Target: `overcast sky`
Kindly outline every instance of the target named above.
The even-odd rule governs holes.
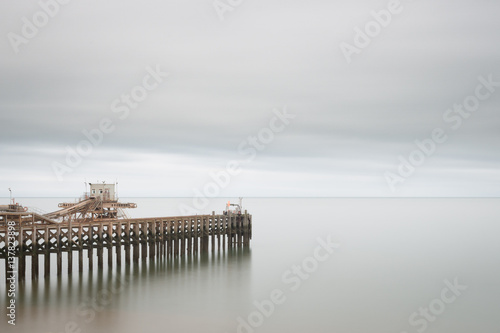
[[[371,11],[387,11],[389,1],[255,0],[214,2],[210,0],[116,1],[71,0],[68,4],[45,6],[52,16],[48,16],[37,1],[1,1],[0,9],[0,196],[6,197],[10,186],[15,196],[81,196],[86,182],[119,180],[121,196],[160,196],[189,197],[210,188],[211,173],[226,172],[228,160],[239,166],[240,173],[231,175],[227,187],[223,178],[215,194],[225,196],[500,196],[500,87],[480,83],[488,80],[500,83],[500,1],[401,1],[389,18],[381,13],[377,24]],[[414,140],[428,140],[436,128],[447,141],[428,146],[428,155],[420,151]],[[90,144],[83,132],[98,129],[102,121],[107,132]],[[469,102],[475,112],[446,113],[451,107]],[[401,167],[400,157],[418,162],[412,171]],[[77,151],[80,144],[81,161],[67,160],[69,150]],[[368,27],[372,36],[355,38],[358,31]],[[121,99],[133,95],[129,105]],[[274,119],[279,112],[286,120]],[[256,144],[247,138],[257,136]]]

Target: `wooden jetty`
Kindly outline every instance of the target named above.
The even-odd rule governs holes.
[[[14,269],[19,280],[24,280],[26,276],[27,257],[31,259],[31,275],[34,280],[39,276],[39,260],[43,260],[44,277],[50,276],[51,258],[56,259],[57,275],[63,274],[63,252],[67,260],[66,270],[69,275],[75,270],[73,255],[78,254],[78,272],[84,272],[84,254],[88,259],[88,270],[103,268],[106,256],[108,266],[128,264],[149,258],[170,258],[186,255],[194,255],[205,252],[249,246],[252,235],[252,217],[238,205],[239,210],[232,211],[228,209],[219,215],[214,214],[185,216],[142,218],[130,218],[120,212],[122,208],[135,208],[136,204],[120,203],[114,199],[114,193],[87,194],[76,203],[63,203],[58,205],[63,209],[52,213],[44,214],[13,204],[0,211],[0,259],[5,260],[5,277],[11,276]],[[17,258],[17,264],[12,266],[13,258]]]

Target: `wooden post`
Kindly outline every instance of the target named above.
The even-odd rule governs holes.
[[[142,249],[141,247],[142,260],[146,260],[147,256],[147,249],[148,233],[148,229],[147,222],[141,222],[141,236]]]
[[[222,220],[220,215],[218,215],[217,218],[217,247],[219,252],[221,248],[221,244],[222,224]]]
[[[178,220],[177,240],[177,253],[179,257],[183,255],[182,242],[183,244],[183,233],[184,235],[183,228],[184,222],[182,218],[180,219],[182,220]]]
[[[44,239],[45,251],[45,255],[44,260],[45,258],[44,267],[44,276],[49,278],[50,274],[50,240],[49,236],[50,232],[50,228],[47,226],[44,231]]]
[[[232,241],[232,235],[233,231],[232,224],[232,213],[228,211],[227,216],[227,220],[228,234],[227,232],[228,240],[228,249],[231,249],[233,244]]]
[[[77,236],[78,238],[78,259],[79,263],[78,268],[79,273],[82,273],[83,271],[83,235],[82,237],[83,230],[83,226],[81,222],[78,227],[78,232]]]
[[[121,266],[122,248],[122,224],[120,220],[117,224],[116,229],[116,252],[117,262],[117,266]]]
[[[209,231],[210,223],[210,217],[209,215],[205,215],[204,218],[204,239],[205,237],[204,244],[204,252],[208,252],[209,248],[209,235],[210,229]]]
[[[244,240],[244,230],[243,221],[243,217],[244,216],[240,215],[240,230],[241,228],[240,235],[240,245],[243,246]]]
[[[113,265],[113,222],[109,222],[107,228],[107,243],[106,243],[108,258],[108,266],[111,268]]]
[[[32,274],[32,278],[33,280],[37,278],[38,276],[38,269],[39,271],[38,264],[38,245],[37,230],[35,225],[33,223],[32,232],[32,269],[31,267]]]
[[[184,217],[181,222],[181,235],[180,233],[181,241],[181,245],[180,256],[184,256],[186,251],[186,220]]]
[[[176,220],[172,220],[171,223],[171,232],[170,236],[171,248],[171,258],[174,258],[176,253],[175,248],[177,236],[176,232],[177,230],[177,222]]]
[[[89,270],[92,271],[93,269],[93,251],[94,233],[93,224],[91,221],[89,224],[88,235],[89,239],[88,240],[88,244],[87,246],[88,250]]]
[[[194,224],[194,220],[191,218],[189,218],[188,223],[188,236],[187,234],[188,240],[188,253],[190,257],[192,254],[193,233]]]
[[[211,218],[209,221],[209,234],[211,237],[211,252],[214,253],[215,251],[215,211],[213,211],[212,214]]]
[[[170,233],[169,237],[170,243],[170,256],[172,259],[175,255],[175,247],[176,235],[175,233],[176,229],[176,225],[177,221],[173,220],[171,220],[170,223]]]
[[[223,228],[222,241],[222,246],[224,250],[226,248],[226,244],[227,226],[227,216],[225,215],[221,217],[223,218],[223,222],[222,230]]]
[[[134,262],[138,262],[139,258],[139,249],[140,237],[139,222],[134,222],[134,236],[133,243],[134,241],[133,250],[133,258]]]
[[[181,223],[177,220],[175,220],[174,222],[174,226],[173,245],[173,255],[175,258],[178,254],[179,247],[178,244],[178,240],[179,236],[178,232],[179,228],[179,223]]]
[[[147,243],[149,246],[149,256],[150,260],[153,260],[155,256],[155,240],[156,236],[155,225],[154,221],[152,222],[146,222],[147,230],[147,234],[148,238]]]
[[[68,250],[68,255],[67,253],[68,259],[68,274],[70,275],[72,274],[73,266],[72,268],[73,255],[72,257],[73,251],[73,236],[72,223],[72,219],[70,219],[69,223],[68,234],[67,232],[68,242],[68,246],[67,244]]]
[[[249,242],[252,238],[252,216],[250,215],[248,215],[248,232]],[[246,213],[247,215],[247,212]]]
[[[98,268],[100,271],[103,267],[103,224],[101,223],[99,223],[98,228],[98,233],[97,248],[98,264]]]
[[[154,240],[153,247],[154,245],[154,253],[155,259],[158,259],[159,255],[160,257],[159,244],[159,238],[160,238],[158,226],[158,221],[156,220],[153,221]]]
[[[233,232],[232,233],[233,241],[232,239],[233,247],[237,247],[237,237],[238,229],[236,217],[234,214],[231,216]]]
[[[203,252],[204,244],[204,240],[203,236],[204,230],[204,221],[202,216],[200,216],[199,219],[197,218],[199,226],[197,239],[198,241],[197,247],[198,253],[202,253]]]
[[[200,216],[200,230],[198,235],[198,239],[200,242],[200,253],[202,253],[205,248],[205,239],[204,235],[205,231],[205,221],[203,218],[203,216]]]
[[[165,237],[165,226],[166,224],[164,220],[162,219],[160,223],[161,241],[161,253],[164,258],[166,255]]]
[[[194,223],[194,231],[193,229],[194,235],[193,243],[194,241],[194,254],[196,255],[198,252],[198,245],[199,241],[198,236],[199,238],[199,232],[198,230],[199,226],[199,222],[198,217],[194,217],[193,219]]]
[[[156,240],[156,254],[158,259],[160,259],[162,254],[161,241],[162,240],[161,233],[161,225],[162,225],[160,221],[155,221]]]
[[[131,231],[131,226],[130,221],[127,221],[125,229],[125,237],[124,241],[125,247],[125,261],[128,266],[130,263],[130,246],[132,234]]]
[[[57,239],[56,243],[57,249],[56,247],[57,259],[57,276],[61,276],[62,274],[62,255],[61,250],[62,244],[61,229],[60,225],[57,226],[56,239]]]
[[[165,232],[166,250],[166,254],[167,260],[170,256],[171,250],[170,246],[171,244],[170,240],[171,236],[171,223],[168,219],[166,222],[165,220]]]
[[[172,233],[173,225],[171,220],[167,221],[167,257],[170,259],[172,256]]]
[[[241,232],[239,216],[237,215],[235,215],[234,218],[234,222],[236,227],[235,240],[235,246],[238,247],[240,242],[241,236],[240,232]]]
[[[242,226],[242,219],[241,215],[239,215],[237,216],[238,230],[238,246],[241,246],[242,244],[243,229]]]
[[[244,221],[243,219],[244,229],[244,246],[249,246],[250,236],[249,227],[250,225],[248,215],[246,210],[245,209]]]

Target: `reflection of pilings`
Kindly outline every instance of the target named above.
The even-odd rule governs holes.
[[[18,258],[18,278],[23,281],[26,276],[26,257],[31,256],[31,278],[37,279],[39,271],[39,255],[44,255],[44,277],[50,276],[51,255],[56,256],[57,276],[63,275],[63,253],[67,253],[67,273],[73,274],[73,251],[78,251],[78,272],[83,272],[84,267],[83,252],[87,249],[88,269],[93,270],[94,251],[97,251],[98,268],[102,269],[104,265],[104,249],[107,254],[108,267],[120,266],[122,262],[122,252],[125,251],[125,263],[132,262],[137,263],[141,260],[150,259],[173,258],[185,256],[189,257],[198,253],[226,249],[226,240],[228,249],[250,246],[251,234],[251,215],[246,213],[237,215],[230,212],[226,215],[202,215],[182,217],[141,219],[108,220],[104,222],[83,222],[76,220],[55,225],[27,222],[19,215],[3,216],[3,223],[0,223],[0,245],[0,259],[7,261],[7,222],[14,223],[16,245],[15,254]]]
[[[83,324],[80,328],[85,328],[85,331],[92,331],[92,325],[88,326],[81,316],[71,318],[71,314],[77,313],[70,308],[64,309],[65,305],[71,304],[86,305],[78,309],[88,309],[104,315],[113,308],[112,304],[120,304],[122,297],[127,297],[128,292],[137,290],[137,286],[142,286],[144,282],[151,283],[152,279],[159,278],[168,280],[163,282],[167,288],[174,287],[189,280],[191,276],[204,276],[213,280],[230,281],[233,277],[237,277],[239,287],[235,292],[235,297],[239,293],[244,294],[248,292],[248,273],[251,268],[251,249],[235,249],[231,252],[218,252],[214,255],[199,255],[180,257],[168,260],[149,262],[145,266],[141,262],[125,265],[120,270],[116,266],[111,270],[105,270],[90,274],[80,275],[76,274],[59,279],[41,279],[25,284],[19,284],[16,297],[19,304],[36,306],[43,304],[62,304],[61,313],[69,316],[63,318],[63,324],[66,320],[83,319],[77,322]],[[38,330],[50,332],[47,325],[42,325]],[[26,315],[28,319],[28,309]]]

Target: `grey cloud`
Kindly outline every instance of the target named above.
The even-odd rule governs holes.
[[[53,182],[52,161],[64,161],[66,145],[73,147],[84,138],[82,130],[96,128],[101,118],[112,118],[116,128],[70,178],[72,182],[99,169],[99,163],[110,175],[118,160],[122,175],[147,179],[137,174],[134,162],[148,153],[164,163],[173,155],[186,157],[181,163],[194,160],[205,170],[177,171],[182,179],[203,179],[206,169],[223,165],[226,160],[246,158],[237,153],[238,144],[267,126],[273,109],[285,106],[298,118],[245,168],[249,173],[239,185],[243,192],[258,193],[255,183],[272,188],[275,195],[286,193],[306,194],[387,195],[382,172],[396,168],[398,155],[408,154],[415,148],[414,140],[427,138],[435,127],[443,127],[450,137],[429,160],[417,177],[406,183],[405,195],[422,195],[439,176],[446,174],[446,186],[463,183],[472,195],[495,193],[485,179],[495,177],[498,164],[500,91],[482,104],[480,109],[455,132],[441,119],[445,110],[474,92],[478,76],[492,74],[500,81],[498,33],[500,26],[497,16],[500,5],[493,1],[402,2],[405,9],[348,65],[339,48],[340,41],[352,42],[354,26],[362,27],[370,18],[370,11],[383,9],[387,2],[356,1],[342,4],[320,1],[276,1],[246,2],[230,13],[223,23],[208,1],[185,2],[74,2],[64,7],[16,56],[5,37],[0,43],[0,162],[4,173],[22,169],[17,178],[33,171],[34,178]],[[171,75],[122,121],[111,109],[111,102],[142,82],[146,67],[158,65]],[[0,35],[20,31],[22,16],[31,17],[38,5],[10,2],[0,5]],[[274,174],[280,170],[297,178],[295,187]],[[476,186],[453,169],[479,174]],[[326,180],[307,183],[316,174],[322,174]],[[370,184],[365,188],[350,181],[357,178]],[[151,186],[151,193],[163,194],[158,186]],[[183,183],[176,182],[174,188],[185,191]],[[154,169],[154,157],[145,168]],[[38,161],[33,166],[25,165],[28,160]],[[0,185],[8,183],[8,177],[3,176]],[[443,196],[453,192],[444,186]]]

